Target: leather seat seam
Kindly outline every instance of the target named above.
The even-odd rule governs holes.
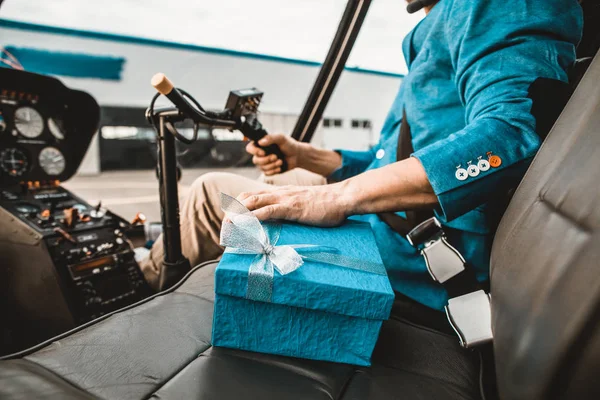
[[[592,230],[591,228],[586,226],[568,213],[561,209],[544,197],[544,193],[540,193],[539,200],[542,204],[546,205],[551,211],[560,216],[571,223],[582,231],[589,234]]]
[[[206,354],[207,351],[214,347],[210,343],[209,347],[197,355],[197,356],[167,379],[148,396],[143,398],[145,400],[149,399],[158,392],[167,384],[172,380],[181,372],[195,361],[203,357],[212,357]],[[294,374],[308,379],[319,384],[320,388],[329,388],[333,393],[333,389],[328,385],[323,384],[323,382],[305,374],[299,373],[286,369],[288,371]],[[233,357],[237,357],[242,358],[248,360],[256,361],[262,364],[267,364],[262,360],[249,357],[241,356],[237,354],[232,354]],[[352,376],[357,371],[354,371],[351,373],[350,380]],[[330,397],[331,400],[335,400],[331,395]]]
[[[398,316],[392,316],[390,319],[423,331],[431,333],[442,337],[451,338],[456,338],[458,343],[458,336],[439,331],[435,329],[422,325],[416,323]]]
[[[493,281],[494,272],[495,270],[493,262],[496,254],[504,254],[507,252],[506,248],[510,243],[515,241],[516,236],[523,230],[523,224],[522,220],[523,216],[530,214],[532,209],[539,204],[546,206],[550,211],[556,214],[572,224],[576,228],[584,233],[591,234],[592,230],[575,220],[563,211],[558,208],[548,200],[544,198],[541,192],[538,196],[529,206],[525,208],[517,223],[512,226],[509,232],[507,232],[502,242],[500,249],[493,249],[490,265],[490,281]]]
[[[314,382],[316,382],[323,386],[323,382],[313,377],[303,373],[300,373],[295,370],[290,369],[280,365],[281,364],[274,365],[267,362],[259,358],[253,358],[249,356],[242,355],[241,351],[240,354],[228,354],[234,357],[240,358],[242,359],[254,361],[259,363],[263,365],[276,366],[277,368],[281,368],[296,375],[306,378]],[[206,351],[201,353],[195,358],[198,359],[201,357],[213,357],[213,355],[206,355]],[[284,356],[278,355],[278,357],[286,357]],[[212,344],[211,347],[215,347]]]
[[[181,368],[178,369],[172,374],[168,377],[159,385],[147,396],[143,397],[144,400],[149,399],[159,391],[167,384],[175,378],[182,371],[189,366],[206,352],[213,347],[209,341],[208,347],[196,356],[191,359],[187,362],[183,364]]]
[[[0,361],[7,360],[24,358],[34,353],[47,347],[56,341],[64,338],[81,331],[105,320],[114,315],[128,311],[144,304],[149,303],[155,299],[164,295],[173,293],[187,281],[195,272],[211,263],[216,262],[212,260],[198,265],[188,272],[188,274],[178,282],[170,288],[164,291],[156,293],[149,297],[132,304],[126,307],[119,309],[67,331],[51,338],[41,343],[27,349],[22,350],[18,352],[0,357]]]
[[[97,399],[101,399],[101,398],[91,393],[70,380],[60,375],[54,371],[39,363],[29,359],[21,358],[13,361],[21,361],[35,365],[47,372],[51,375],[56,377],[59,380],[85,394],[89,396],[93,397]],[[38,373],[34,375],[39,376]]]
[[[344,384],[339,392],[339,394],[336,399],[340,400],[343,399],[349,387],[353,380],[356,375],[364,372],[360,369],[354,369],[349,375],[346,380]]]

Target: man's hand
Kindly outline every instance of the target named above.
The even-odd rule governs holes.
[[[348,215],[347,203],[339,185],[323,185],[321,186],[285,186],[266,191],[243,193],[238,196],[238,200],[254,213],[259,220],[279,219],[299,222],[310,225],[323,226],[336,226],[342,224]]]
[[[347,217],[352,215],[420,209],[432,209],[438,204],[438,200],[427,178],[426,173],[419,160],[411,156],[410,158],[380,168],[367,171],[354,177],[338,183],[318,186],[295,186],[277,187],[264,191],[241,193],[238,199],[261,220],[278,219],[294,221],[310,225],[325,226],[339,226]]]
[[[299,142],[288,136],[281,134],[276,134],[272,135],[267,135],[259,141],[259,145],[266,146],[273,144],[277,144],[285,156],[288,164],[288,170],[296,168],[302,168],[326,177],[328,177],[333,171],[341,166],[342,162],[340,154],[334,151],[315,148],[308,143]],[[262,170],[264,174],[268,176],[277,174],[281,172],[282,160],[277,159],[276,155],[266,155],[265,151],[256,146],[252,141],[246,147],[246,151],[253,155],[253,163]]]
[[[291,137],[281,134],[274,134],[272,135],[267,135],[258,141],[259,145],[266,146],[273,144],[278,145],[280,149],[285,156],[288,164],[288,170],[298,167],[299,154],[301,150],[302,144]],[[268,176],[277,174],[281,172],[282,160],[278,159],[275,154],[267,155],[264,150],[256,146],[253,142],[249,142],[246,147],[246,151],[253,155],[252,161],[257,167],[261,169],[264,174]]]

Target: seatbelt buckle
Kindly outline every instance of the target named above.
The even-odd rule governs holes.
[[[461,346],[465,348],[469,348],[476,347],[493,341],[493,334],[491,326],[491,300],[489,295],[482,290],[449,299],[448,304],[445,308],[446,315],[450,324],[458,336]]]
[[[461,346],[468,348],[484,344],[493,340],[493,335],[491,327],[491,307],[490,296],[484,291],[479,289],[478,283],[473,275],[473,282],[464,289],[466,293],[449,299],[445,311],[449,322],[453,329],[458,335]],[[465,261],[460,252],[448,243],[440,222],[433,217],[418,225],[408,233],[407,239],[411,245],[420,251],[424,258],[429,273],[433,279],[448,289],[449,280],[465,271]]]
[[[411,245],[419,250],[424,257],[428,271],[431,276],[436,282],[443,283],[464,271],[464,267],[465,261],[461,254],[452,246],[447,241],[440,223],[434,216],[418,225],[408,233],[407,239]]]

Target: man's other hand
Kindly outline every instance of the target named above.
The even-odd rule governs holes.
[[[285,186],[262,191],[241,193],[237,198],[260,220],[267,220],[276,219],[294,221],[310,225],[323,226],[338,226],[348,217],[348,199],[343,190],[343,186],[336,184],[334,185],[310,186]]]
[[[286,135],[282,134],[272,134],[264,137],[258,142],[260,146],[266,147],[272,144],[278,145],[280,149],[285,156],[288,164],[288,170],[298,167],[299,154],[301,150],[301,143]],[[268,176],[277,174],[281,172],[282,160],[278,159],[275,154],[267,155],[265,151],[254,144],[254,142],[249,142],[245,150],[253,156],[252,161],[257,167],[261,169],[264,174]]]

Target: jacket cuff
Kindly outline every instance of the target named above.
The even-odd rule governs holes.
[[[342,158],[342,165],[328,176],[328,180],[333,181],[342,181],[357,175],[365,171],[371,163],[373,159],[373,151],[359,151],[339,150],[335,150]]]
[[[445,140],[437,142],[413,153],[412,156],[418,159],[422,165],[439,203],[438,214],[443,221],[448,222],[493,199],[506,195],[507,191],[517,186],[523,176],[539,145],[538,138],[524,142],[512,138],[516,130],[505,124],[492,123],[488,126],[481,124],[473,129],[467,128]],[[482,132],[493,132],[494,136],[483,134]]]

